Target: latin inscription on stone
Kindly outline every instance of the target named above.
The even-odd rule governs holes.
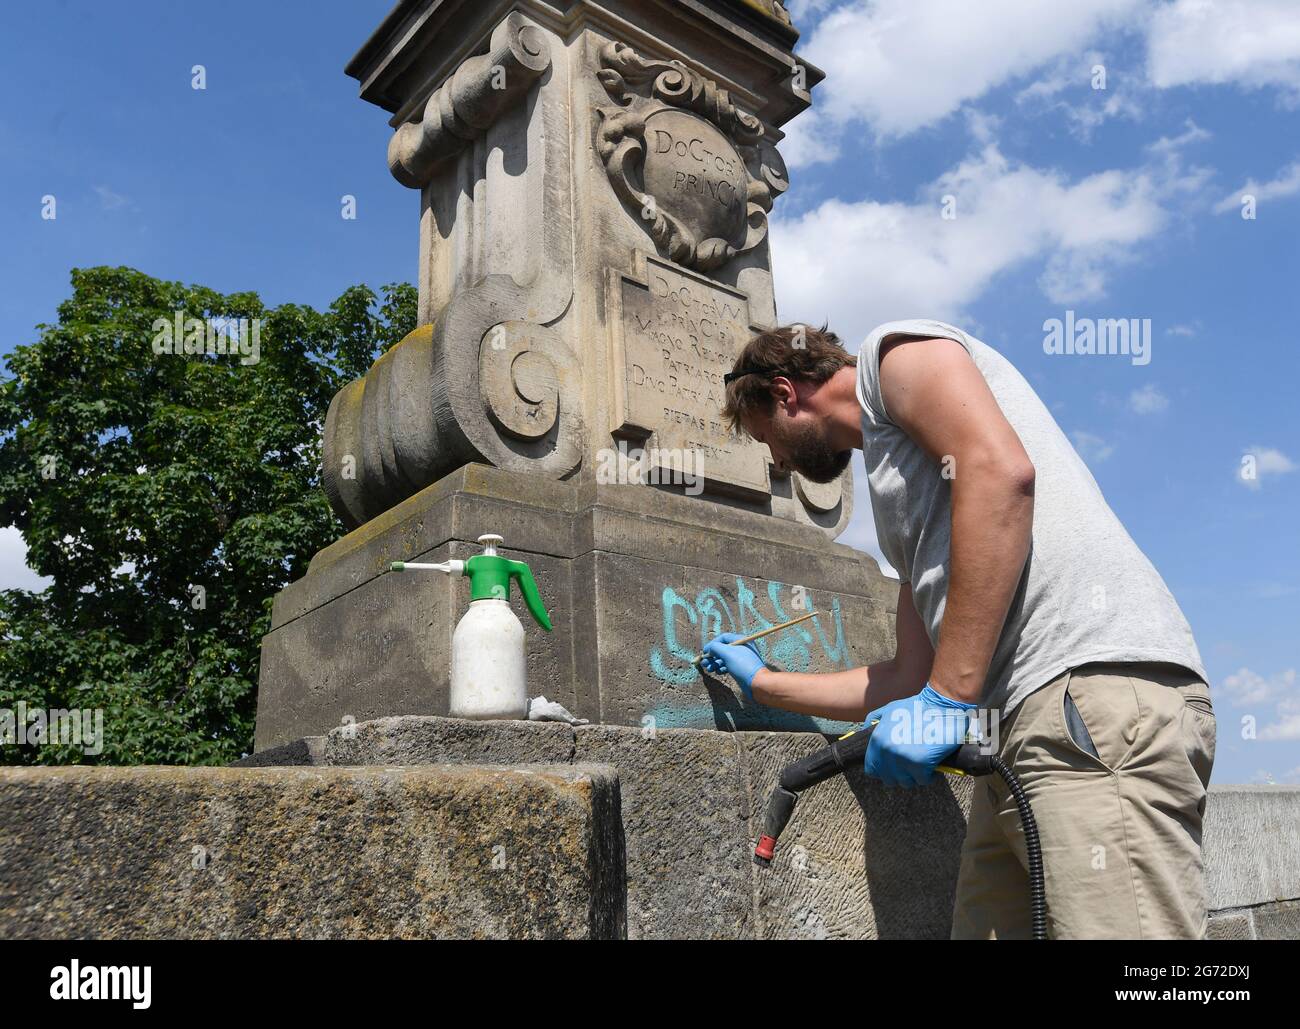
[[[646,191],[671,215],[683,223],[698,239],[719,238],[735,243],[744,238],[748,176],[742,160],[729,140],[706,120],[676,110],[666,109],[653,114],[646,119],[644,173]]]
[[[735,492],[759,495],[769,493],[767,449],[746,436],[730,433],[720,415],[725,390],[723,378],[750,334],[748,299],[745,294],[647,255],[644,281],[615,273],[611,280],[611,330],[614,340],[615,418],[613,430],[622,436],[653,437],[648,445],[668,454],[695,451],[694,465],[712,485]]]

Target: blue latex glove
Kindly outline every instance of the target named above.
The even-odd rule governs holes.
[[[703,671],[716,676],[727,672],[735,678],[746,698],[753,701],[751,689],[753,678],[765,665],[753,643],[736,646],[732,642],[743,637],[737,633],[722,633],[706,644],[700,665]]]
[[[865,772],[887,784],[911,787],[928,784],[932,780],[936,767],[965,741],[967,728],[978,705],[961,702],[938,693],[928,683],[919,694],[892,702],[868,714],[863,727],[880,720],[869,741],[864,763]]]

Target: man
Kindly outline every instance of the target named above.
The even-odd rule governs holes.
[[[1205,672],[1188,624],[1161,578],[1105,502],[1095,480],[1026,380],[996,351],[956,327],[932,320],[889,322],[871,332],[854,360],[833,333],[798,325],[764,333],[749,341],[728,377],[724,416],[767,447],[776,467],[830,482],[862,450],[880,547],[900,576],[894,657],[872,666],[819,676],[767,669],[754,645],[734,646],[726,633],[706,645],[705,670],[731,673],[748,697],[765,705],[836,719],[880,723],[870,740],[865,771],[893,785],[925,784],[959,741],[973,713],[991,715],[998,751],[1017,774],[1033,805],[1044,853],[1049,935],[1058,938],[1203,938],[1207,922],[1200,831],[1215,747],[1215,722]],[[957,884],[952,938],[1024,938],[1030,935],[1026,853],[1014,800],[1000,778],[977,780]]]

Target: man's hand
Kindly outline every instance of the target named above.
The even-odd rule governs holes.
[[[863,770],[886,784],[910,787],[929,784],[937,766],[965,741],[971,713],[977,705],[955,700],[940,693],[927,684],[919,694],[892,702],[868,714],[863,728],[879,721],[869,740]]]
[[[721,633],[705,646],[700,665],[705,672],[716,676],[727,672],[735,678],[746,698],[753,701],[751,688],[755,675],[766,667],[753,644],[732,645],[734,641],[743,637],[737,633]]]

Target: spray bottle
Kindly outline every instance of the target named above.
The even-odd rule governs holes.
[[[471,604],[454,631],[452,643],[449,716],[470,719],[526,719],[529,713],[525,652],[525,630],[509,605],[509,585],[512,577],[518,584],[530,613],[547,633],[553,629],[528,565],[499,556],[496,547],[504,541],[500,535],[486,534],[477,538],[485,551],[465,561],[453,560],[438,564],[392,562],[391,571],[434,570],[471,578]]]

